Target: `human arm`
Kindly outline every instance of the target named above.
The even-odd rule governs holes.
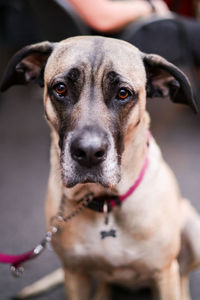
[[[152,9],[150,5],[147,1],[143,0],[121,1],[99,0],[70,0],[70,2],[74,7],[79,14],[88,25],[92,28],[98,31],[103,32],[112,32],[117,31],[121,29],[128,24],[133,21],[140,17],[145,17],[151,15]],[[155,7],[157,13],[163,14],[167,13],[168,9],[165,3],[161,0],[156,0],[152,2]]]

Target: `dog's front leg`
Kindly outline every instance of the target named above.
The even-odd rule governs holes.
[[[180,276],[179,271],[179,266],[177,260],[174,260],[170,265],[170,266],[156,274],[155,278],[154,293],[154,299],[159,300],[181,300]]]
[[[65,282],[65,287],[67,296],[69,300],[88,300],[90,299],[91,287],[91,282],[90,277],[86,275],[81,272],[71,272],[66,269],[64,270],[65,276],[64,280]]]
[[[95,296],[93,300],[110,300],[111,298],[111,287],[107,284],[103,282],[99,282]]]

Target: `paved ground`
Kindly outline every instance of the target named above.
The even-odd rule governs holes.
[[[18,253],[31,249],[41,238],[45,231],[43,211],[43,206],[49,167],[49,131],[44,120],[42,104],[42,90],[32,85],[28,87],[15,87],[0,96],[0,139],[1,143],[0,154],[0,252]],[[179,181],[183,196],[190,198],[196,208],[200,211],[199,187],[200,179],[200,117],[195,115],[187,108],[169,103],[163,100],[154,100],[148,104],[152,119],[152,131],[160,145],[166,159],[174,171]],[[6,265],[0,265],[0,300],[10,300],[21,288],[33,282],[40,277],[55,269],[59,264],[58,260],[52,252],[48,251],[40,257],[27,265],[25,275],[20,279],[12,278]],[[144,291],[134,294],[128,291],[114,289],[114,300],[143,299],[151,299],[149,291]],[[200,300],[200,271],[191,274],[191,290],[193,300]],[[64,299],[64,288],[60,287],[55,290],[38,298],[38,300],[47,300]],[[2,52],[1,59],[1,70],[8,58],[7,50]]]

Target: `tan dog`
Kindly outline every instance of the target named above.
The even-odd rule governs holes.
[[[91,279],[94,276],[99,282],[95,299],[102,300],[110,299],[107,284],[112,283],[122,284],[131,287],[152,286],[155,299],[164,300],[189,300],[187,273],[200,264],[200,241],[195,239],[196,235],[200,236],[200,218],[187,200],[181,198],[176,181],[173,174],[162,158],[159,148],[152,137],[148,140],[149,119],[146,109],[146,97],[170,97],[172,101],[188,104],[196,109],[188,81],[181,71],[161,57],[142,53],[133,46],[123,41],[99,37],[75,37],[56,43],[45,42],[26,47],[16,54],[9,66],[3,81],[2,91],[15,84],[25,84],[34,80],[44,86],[44,104],[46,116],[51,128],[52,143],[51,150],[51,167],[46,205],[47,228],[51,226],[51,218],[57,214],[60,208],[61,199],[65,200],[61,213],[68,215],[76,211],[53,237],[53,245],[62,262],[65,274],[65,283],[69,300],[89,300]],[[75,215],[82,199],[90,192],[94,193],[87,208]],[[119,205],[119,199],[113,196],[124,195],[138,180],[137,188]],[[118,200],[115,205],[109,205],[110,198]]]

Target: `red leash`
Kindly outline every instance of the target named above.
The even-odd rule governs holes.
[[[47,236],[42,242],[33,249],[29,251],[22,254],[16,255],[12,255],[0,253],[0,263],[11,264],[10,270],[15,277],[17,277],[21,276],[24,270],[24,268],[20,265],[23,263],[35,258],[42,253],[45,249],[46,245],[48,242]]]

